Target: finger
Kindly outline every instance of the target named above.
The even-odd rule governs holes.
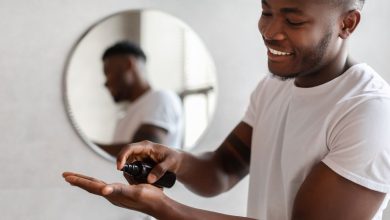
[[[114,192],[114,188],[112,186],[108,185],[104,187],[103,187],[101,191],[103,196],[107,196],[113,193]]]
[[[102,189],[108,184],[106,184],[102,182],[98,182],[87,179],[81,177],[75,176],[68,176],[64,179],[72,185],[76,186],[85,190],[91,193],[98,195],[102,195]]]
[[[102,188],[102,195],[106,197],[109,196],[123,196],[129,195],[130,187],[130,186],[119,183],[112,183],[114,184],[109,184]]]
[[[150,150],[152,143],[148,141],[141,141],[143,142],[134,143],[130,144],[125,148],[120,151],[117,157],[117,167],[118,169],[122,169],[125,163],[128,162],[132,162],[141,158],[148,157],[146,156],[150,155]]]
[[[174,164],[174,161],[169,159],[168,159],[166,160],[165,160],[155,166],[154,167],[149,174],[147,178],[148,183],[154,183],[163,176],[166,172],[166,171],[171,170]]]
[[[126,187],[124,184],[109,184],[102,189],[102,196],[103,196],[109,201],[113,204],[117,206],[130,209],[134,209],[132,202],[134,202],[134,200],[131,186],[127,185]]]
[[[67,172],[63,172],[62,175],[64,178],[71,175],[75,175],[76,173],[65,171]]]
[[[73,176],[85,179],[96,182],[105,183],[104,181],[88,176],[76,173],[68,172],[64,172],[63,175],[64,179],[65,178],[69,176]]]
[[[136,200],[140,198],[141,195],[142,197],[143,192],[148,191],[152,188],[153,190],[157,187],[152,186],[148,184],[141,184],[134,186],[127,185],[120,183],[112,183],[114,184],[109,184],[105,186],[102,190],[102,194],[107,198],[120,197],[124,196],[131,200],[131,199]]]
[[[141,141],[143,142],[134,143],[130,144],[124,148],[120,151],[117,157],[117,169],[120,170],[122,169],[125,164],[129,159],[131,160],[137,156],[141,156],[143,155],[145,156],[150,155],[152,142],[146,141]]]

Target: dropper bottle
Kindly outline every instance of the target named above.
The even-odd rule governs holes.
[[[129,164],[125,164],[123,168],[122,167],[122,171],[132,176],[137,183],[147,183],[147,177],[153,167],[149,164],[141,161],[136,161],[134,162]],[[176,176],[174,172],[167,171],[163,176],[154,183],[152,185],[162,188],[164,187],[169,188],[173,186],[176,180]]]

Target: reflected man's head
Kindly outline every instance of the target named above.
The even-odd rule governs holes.
[[[290,78],[309,75],[317,71],[340,57],[340,54],[345,53],[345,41],[355,29],[360,20],[360,11],[364,5],[364,0],[297,0],[293,1],[289,0],[262,0],[262,5],[263,11],[258,26],[268,51],[268,66],[271,72],[275,75],[284,78]]]
[[[126,100],[131,101],[142,92],[145,88],[149,86],[145,76],[145,64],[147,59],[145,54],[139,46],[129,41],[123,41],[115,44],[107,49],[103,54],[102,58],[104,66],[104,73],[106,77],[106,86],[110,92],[115,102],[126,101]]]

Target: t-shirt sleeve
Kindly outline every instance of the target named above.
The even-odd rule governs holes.
[[[159,91],[161,92],[156,92],[153,96],[149,101],[146,109],[145,110],[145,115],[144,120],[141,122],[145,124],[150,124],[164,129],[169,132],[173,132],[179,127],[178,125],[182,117],[182,105],[180,100],[178,96],[172,92],[166,91]]]
[[[347,179],[355,183],[375,191],[386,193],[390,193],[390,103],[390,99],[386,98],[377,98],[365,101],[351,108],[336,124],[330,133],[328,140],[328,144],[329,152],[322,161],[324,163],[335,172]]]
[[[251,93],[250,98],[249,106],[248,106],[243,118],[242,117],[242,121],[253,127],[256,119],[256,116],[258,112],[258,106],[261,101],[260,100],[260,94],[264,84],[267,79],[267,76],[260,81],[253,92]]]

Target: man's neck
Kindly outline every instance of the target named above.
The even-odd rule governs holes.
[[[148,84],[147,86],[141,86],[137,88],[134,89],[131,93],[129,97],[129,101],[132,102],[136,101],[139,98],[146,93],[151,90],[151,88]]]
[[[322,65],[323,66],[314,72],[301,76],[295,77],[295,86],[305,88],[314,87],[326,83],[336,78],[341,75],[352,66],[357,63],[353,61],[348,57],[348,53],[345,47],[340,52],[334,59],[327,63]]]

